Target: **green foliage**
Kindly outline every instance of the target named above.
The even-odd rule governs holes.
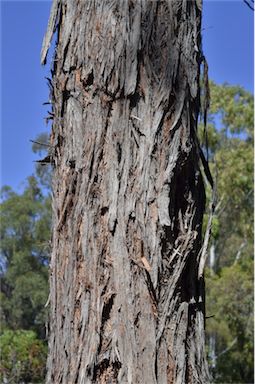
[[[222,85],[217,85],[210,81],[210,88],[211,104],[210,109],[211,119],[215,124],[216,116],[220,117],[221,121],[221,129],[226,133],[231,132],[229,133],[236,134],[245,133],[248,137],[252,137],[253,133],[254,117],[254,111],[253,96],[248,92],[239,86],[232,86],[226,83]]]
[[[26,383],[42,383],[45,375],[45,364],[47,353],[47,346],[42,341],[37,339],[36,334],[32,331],[27,331],[21,330],[15,331],[9,330],[5,330],[0,337],[1,354],[0,371],[0,378],[1,382],[7,382],[10,384],[15,384],[23,382]]]
[[[253,202],[253,96],[240,87],[225,85],[218,86],[211,82],[211,105],[209,117],[208,138],[208,148],[210,167],[216,179],[218,199],[216,214],[213,220],[211,244],[215,246],[216,263],[213,272],[208,270],[206,278],[207,296],[207,315],[215,315],[207,321],[207,339],[213,336],[216,340],[216,366],[212,371],[215,383],[253,383],[253,248],[253,222],[252,218]],[[203,126],[199,126],[200,141],[204,140]]]
[[[47,268],[48,262],[50,230],[51,224],[50,197],[44,197],[34,176],[28,178],[27,186],[22,194],[17,194],[8,187],[4,187],[2,191],[0,209],[1,221],[0,236],[1,242],[0,247],[1,263],[1,305],[2,309],[1,316],[1,325],[12,329],[33,329],[41,338],[45,332],[46,311],[44,307],[48,296],[48,273]]]
[[[207,276],[207,288],[210,293],[207,308],[207,312],[215,316],[208,321],[208,336],[213,334],[216,338],[216,356],[218,356],[216,363],[215,382],[220,383],[253,383],[253,281],[252,264],[247,270],[247,266],[237,263],[229,267],[223,268],[220,273],[211,277]]]
[[[44,380],[47,350],[47,345],[45,341],[45,325],[47,318],[47,310],[45,306],[48,296],[48,267],[50,247],[51,217],[51,200],[49,196],[51,173],[50,167],[37,165],[36,170],[36,175],[28,178],[24,191],[20,195],[7,186],[4,186],[1,191],[0,215],[1,219],[0,236],[0,268],[1,288],[0,292],[1,308],[0,316],[1,328],[0,338],[1,348],[0,382],[14,383],[42,383]],[[33,151],[41,155],[45,154],[45,147],[34,143]],[[48,138],[41,136],[36,139],[41,142],[45,142]]]

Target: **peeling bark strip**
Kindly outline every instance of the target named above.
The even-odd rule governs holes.
[[[55,165],[53,209],[54,213],[53,246],[51,261],[51,328],[49,348],[47,383],[84,384],[95,383],[154,384],[209,383],[204,347],[204,292],[203,277],[199,278],[198,271],[201,252],[201,231],[205,200],[204,186],[199,166],[199,154],[196,133],[200,101],[199,92],[200,65],[202,58],[200,37],[201,19],[201,0],[154,1],[142,0],[54,0],[48,29],[42,51],[42,63],[46,60],[47,53],[55,28],[58,34],[52,75],[53,123],[51,142],[55,149],[53,159]]]

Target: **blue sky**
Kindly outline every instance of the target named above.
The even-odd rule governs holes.
[[[46,83],[45,76],[49,76],[49,66],[44,67],[40,66],[40,53],[43,36],[46,29],[51,3],[50,1],[0,1],[1,5],[1,142],[1,185],[11,185],[16,191],[21,191],[26,177],[33,173],[36,156],[32,153],[30,139],[34,139],[41,132],[50,131],[50,126],[46,126],[43,118],[47,115],[47,106],[42,105],[48,98],[48,88]],[[231,84],[239,84],[253,93],[253,12],[246,6],[242,0],[226,1],[205,0],[203,14],[203,47],[209,66],[209,77],[218,83],[227,82]]]

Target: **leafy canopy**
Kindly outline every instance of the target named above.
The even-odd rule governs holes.
[[[50,198],[42,194],[36,178],[32,176],[28,178],[26,187],[23,193],[19,195],[9,187],[3,187],[1,195],[1,226],[0,231],[1,279],[2,283],[1,288],[1,301],[2,307],[1,322],[2,326],[14,329],[33,329],[40,335],[44,334],[46,312],[44,306],[47,300],[48,292],[48,268],[49,244],[51,224],[51,219]]]
[[[6,330],[0,336],[1,351],[0,374],[0,378],[1,382],[7,382],[11,384],[19,383],[23,382],[28,383],[42,383],[45,373],[45,363],[47,352],[47,346],[42,341],[37,339],[36,334],[32,331],[28,331],[20,330],[16,331]]]
[[[207,320],[207,341],[214,339],[216,342],[214,362],[212,358],[212,351],[209,350],[209,361],[212,367],[216,360],[216,364],[212,371],[215,383],[247,383],[253,382],[253,274],[253,221],[252,217],[253,207],[253,116],[254,104],[252,95],[239,86],[219,85],[211,82],[210,86],[211,96],[211,104],[208,129],[208,149],[210,166],[215,176],[217,186],[218,202],[212,230],[211,251],[214,251],[216,261],[212,271],[208,269],[206,281],[207,291],[207,314],[215,316]],[[199,128],[200,140],[204,139],[204,130],[201,124]]]

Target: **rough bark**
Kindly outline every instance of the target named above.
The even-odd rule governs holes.
[[[52,35],[56,29],[58,35],[52,73],[53,124],[51,137],[54,148],[53,161],[54,165],[53,196],[54,225],[53,229],[50,284],[51,318],[47,383],[139,383],[154,384],[209,383],[204,350],[204,283],[198,272],[201,253],[201,230],[205,201],[205,193],[199,165],[199,153],[196,132],[200,100],[199,80],[202,55],[200,46],[201,0],[150,1],[146,0],[54,0],[49,24],[42,51],[42,62],[45,62]]]

